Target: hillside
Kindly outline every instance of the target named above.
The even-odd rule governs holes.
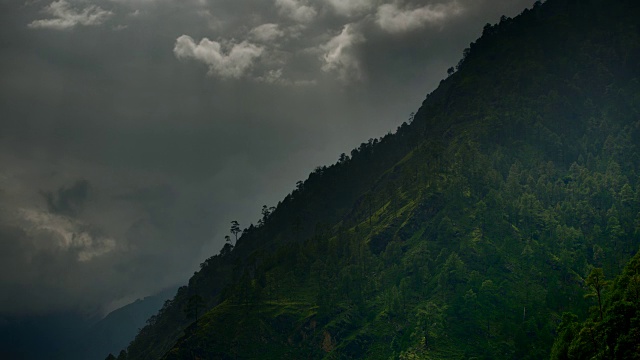
[[[637,250],[640,227],[639,141],[640,137],[640,5],[630,0],[602,1],[551,0],[537,4],[514,19],[502,18],[498,24],[485,26],[482,36],[466,50],[455,71],[428,97],[410,121],[382,139],[372,139],[328,167],[320,167],[274,208],[265,208],[259,224],[245,229],[236,242],[201,264],[201,268],[147,324],[127,349],[128,359],[259,358],[541,359],[549,356],[564,311],[585,318],[593,299],[586,299],[585,280],[594,268],[601,268],[609,277],[618,273]],[[200,316],[186,316],[199,310]]]

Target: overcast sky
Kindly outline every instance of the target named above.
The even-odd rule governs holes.
[[[334,163],[340,155],[372,137],[379,137],[399,126],[458,61],[464,48],[479,36],[485,22],[497,23],[501,15],[513,16],[532,4],[531,0],[59,0],[0,0],[0,314],[29,314],[68,310],[88,312],[103,311],[187,280],[201,261],[219,251],[232,219],[240,221],[242,228],[258,219],[262,204],[273,206],[316,166]]]

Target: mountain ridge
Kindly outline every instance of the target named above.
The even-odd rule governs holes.
[[[587,1],[551,0],[535,4],[514,19],[503,17],[498,25],[485,25],[482,37],[465,50],[456,70],[428,96],[410,123],[402,124],[393,135],[370,140],[332,166],[318,168],[273,210],[267,207],[259,226],[247,228],[235,245],[206,260],[184,288],[154,316],[127,349],[129,359],[250,358],[310,357],[315,358],[498,358],[537,359],[548,356],[561,313],[569,309],[584,317],[589,304],[582,296],[584,279],[592,267],[605,267],[608,273],[616,274],[636,250],[639,195],[637,168],[640,162],[636,145],[640,139],[639,112],[640,37],[637,21],[638,5],[630,1]],[[201,296],[207,313],[195,323],[182,311],[195,296]]]

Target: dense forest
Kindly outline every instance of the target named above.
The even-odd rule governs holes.
[[[640,229],[640,57],[640,3],[632,0],[551,0],[537,3],[515,18],[502,17],[497,25],[486,24],[481,37],[464,50],[462,59],[410,119],[391,134],[368,141],[330,166],[319,167],[275,207],[264,206],[258,225],[230,224],[229,240],[220,253],[206,260],[185,286],[154,315],[118,359],[273,359],[292,358],[335,359],[544,359],[636,358],[640,352],[638,256]]]
[[[577,316],[570,313],[563,314],[562,321],[558,329],[559,334],[553,346],[551,358],[555,360],[568,359],[640,359],[640,253],[637,253],[619,277],[612,283],[606,280],[601,268],[594,268],[587,278],[587,283],[592,291],[584,296],[597,298],[597,305],[592,308],[592,315],[581,324],[577,323]]]

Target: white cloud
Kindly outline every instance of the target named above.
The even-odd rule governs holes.
[[[183,35],[177,38],[173,51],[176,57],[180,59],[185,59],[192,58],[204,63],[209,66],[209,74],[219,76],[223,78],[240,78],[251,68],[254,62],[263,53],[263,48],[244,41],[238,44],[232,44],[230,50],[225,53],[222,48],[222,45],[218,42],[204,38],[197,44],[189,35]]]
[[[279,11],[281,15],[285,16],[297,22],[302,23],[308,23],[312,21],[317,15],[317,11],[313,7],[306,5],[302,3],[298,0],[275,0],[275,4]]]
[[[344,16],[351,16],[355,14],[360,13],[371,8],[373,4],[373,0],[326,0],[327,3],[332,6],[332,7],[337,14]]]
[[[284,36],[284,31],[280,29],[278,25],[272,23],[268,23],[259,26],[251,30],[249,34],[251,38],[261,42],[266,43],[271,42],[283,36]]]
[[[93,26],[100,25],[114,14],[110,11],[105,10],[95,5],[90,5],[82,9],[77,9],[73,7],[65,0],[59,0],[53,2],[42,10],[53,17],[49,19],[35,20],[27,25],[31,28],[46,28],[60,30],[72,28],[78,25],[87,26]]]
[[[282,81],[282,74],[283,70],[281,68],[279,69],[270,70],[262,76],[256,78],[257,81],[269,83],[273,84],[278,83]]]
[[[283,68],[268,70],[264,75],[255,78],[256,81],[270,84],[286,86],[311,86],[316,85],[316,80],[294,80],[288,79],[283,77]]]
[[[391,33],[398,33],[417,29],[427,24],[433,24],[438,23],[452,16],[459,14],[463,10],[456,1],[446,4],[428,5],[413,9],[401,9],[395,4],[384,4],[379,7],[376,16],[376,23],[384,30]]]
[[[19,213],[24,223],[22,228],[31,238],[40,240],[36,246],[53,250],[57,249],[72,252],[77,255],[77,260],[81,262],[85,262],[97,257],[104,255],[114,250],[116,246],[115,240],[107,237],[100,237],[94,236],[84,228],[88,227],[79,221],[65,216],[32,209],[20,209]]]
[[[320,47],[323,52],[321,59],[323,60],[322,70],[327,72],[332,71],[338,72],[339,78],[346,80],[350,78],[360,78],[361,74],[360,65],[358,60],[353,52],[353,46],[364,41],[364,37],[360,34],[356,32],[351,24],[346,24],[339,35],[336,36]]]
[[[225,23],[223,20],[218,17],[214,15],[210,9],[199,9],[201,10],[197,10],[197,14],[201,17],[207,21],[207,26],[208,24],[209,29],[213,30],[217,32],[221,31],[224,27]]]

